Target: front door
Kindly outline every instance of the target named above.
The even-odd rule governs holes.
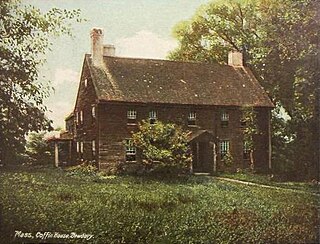
[[[213,155],[214,157],[213,148],[213,143],[211,143],[207,141],[200,141],[192,143],[193,166],[193,171],[196,172],[202,172],[209,173],[213,171]]]

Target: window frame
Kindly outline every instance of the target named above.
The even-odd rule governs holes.
[[[196,126],[196,119],[197,121],[196,111],[190,111],[188,115],[188,126]]]
[[[155,110],[150,110],[149,113],[149,123],[151,124],[155,124],[157,120],[157,111]]]
[[[127,112],[127,124],[131,125],[135,125],[137,122],[137,110],[135,109],[128,109]]]
[[[136,148],[134,145],[133,140],[130,138],[129,138],[125,140],[125,150],[126,162],[136,162],[137,149]]]
[[[221,127],[224,128],[228,127],[229,126],[230,116],[229,112],[225,110],[222,110],[220,115],[220,119]]]
[[[96,118],[96,106],[94,105],[92,105],[91,112],[92,118]]]
[[[219,150],[221,159],[223,159],[229,152],[230,154],[230,140],[226,139],[222,140],[221,140],[219,144]]]

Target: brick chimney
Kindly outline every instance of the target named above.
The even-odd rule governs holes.
[[[107,45],[103,45],[103,56],[115,56],[115,47],[114,45],[106,44]]]
[[[236,67],[242,67],[243,65],[243,54],[241,52],[235,51],[230,51],[228,55],[228,65]]]
[[[91,47],[92,61],[94,66],[102,66],[103,62],[103,37],[104,37],[103,33],[103,29],[99,28],[93,28],[90,33],[91,39]]]

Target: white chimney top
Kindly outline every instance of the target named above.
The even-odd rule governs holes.
[[[91,39],[91,49],[92,61],[94,66],[102,66],[103,64],[103,37],[104,37],[103,33],[103,29],[94,27],[96,28],[93,28],[90,33]]]
[[[242,67],[243,65],[243,54],[241,52],[235,51],[230,51],[228,55],[228,65],[236,67]]]
[[[115,56],[115,47],[114,45],[106,44],[107,45],[103,45],[103,56]]]

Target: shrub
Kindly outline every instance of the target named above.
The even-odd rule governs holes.
[[[223,158],[222,161],[225,167],[229,167],[233,166],[234,162],[233,156],[228,152]]]
[[[135,145],[141,153],[142,163],[144,165],[147,172],[153,171],[167,173],[176,173],[189,170],[191,161],[191,153],[188,144],[188,133],[178,126],[174,124],[170,123],[165,124],[160,121],[158,121],[154,124],[144,121],[139,124],[139,131],[133,134],[133,140]]]
[[[88,161],[84,161],[82,164],[75,166],[70,167],[65,170],[68,172],[68,175],[77,176],[96,176],[98,171],[97,167],[95,166],[94,162]]]

